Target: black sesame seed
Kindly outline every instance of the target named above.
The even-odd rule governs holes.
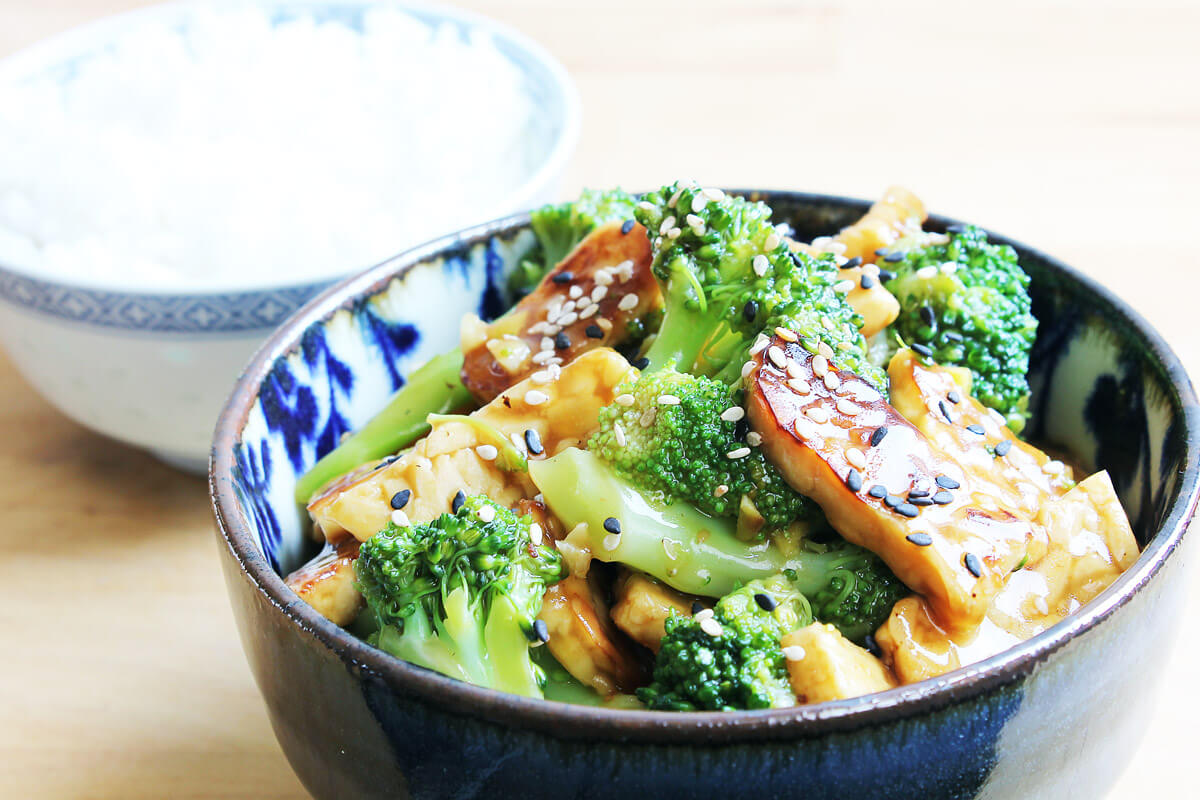
[[[886,497],[888,493],[887,492],[886,487],[880,484],[875,484],[869,488],[868,495],[877,499],[882,499]]]
[[[636,223],[636,220],[632,219],[629,219],[624,221],[621,227],[621,232],[623,235],[628,234],[632,230]]]
[[[948,408],[944,401],[940,400],[939,399],[938,404],[939,409],[947,422],[953,422],[953,418],[952,418]]]
[[[453,498],[451,504],[451,508],[453,513],[457,514],[465,503],[466,499],[465,493],[460,489]]]
[[[875,656],[880,657],[883,655],[882,651],[873,634],[867,634],[864,640],[864,644],[866,649]]]
[[[952,490],[960,488],[960,484],[957,480],[945,475],[940,475],[935,478],[937,485],[943,488]]]
[[[907,541],[917,546],[922,547],[930,546],[932,543],[932,537],[926,533],[913,533],[906,536]]]
[[[982,565],[978,557],[972,553],[968,553],[964,558],[964,564],[966,568],[971,574],[977,578],[982,577],[983,572]]]
[[[609,533],[616,534],[621,534],[621,525],[618,519],[610,516],[605,519],[603,523],[603,529]]]
[[[986,431],[981,425],[977,424],[971,424],[966,426],[966,430],[978,435],[986,435]]]
[[[595,339],[601,339],[605,336],[603,331],[597,324],[591,324],[584,330],[587,337]]]
[[[943,505],[949,504],[953,499],[953,495],[948,491],[944,490],[940,490],[933,494],[931,498],[932,502],[936,504]]]
[[[952,390],[947,393],[947,398],[951,403],[956,404],[961,403],[961,396],[956,390]]]
[[[918,507],[931,506],[933,503],[932,499],[926,496],[910,496],[907,501],[913,505]]]
[[[778,605],[777,601],[769,594],[761,593],[755,593],[754,598],[759,607],[766,611],[773,611]]]
[[[549,641],[550,637],[547,624],[543,619],[536,619],[533,624],[533,632],[536,639],[544,643]]]
[[[570,283],[574,278],[572,271],[563,271],[552,276],[551,280],[556,284],[563,284]]]
[[[846,476],[845,482],[847,486],[851,491],[856,493],[862,490],[863,485],[862,474],[856,468],[850,468]]]
[[[635,360],[631,362],[634,367],[638,369],[643,369],[649,365],[650,361],[648,357],[643,357]]]
[[[926,357],[932,356],[932,349],[926,345],[918,343],[915,343],[911,345],[912,350],[916,352],[920,355]]]
[[[568,335],[564,332],[561,331],[554,336],[554,345],[556,349],[561,350],[568,349],[571,345],[571,341]]]
[[[909,498],[918,497],[928,497],[930,493],[928,487],[915,485],[910,490],[908,494]]]
[[[882,259],[887,263],[895,263],[901,261],[905,258],[905,253],[902,251],[897,251],[886,254]]]
[[[896,274],[890,270],[882,269],[879,272],[878,277],[881,282],[888,282],[896,278]]]
[[[961,343],[963,339],[962,335],[954,331],[949,331],[943,334],[943,338],[947,341],[955,343]]]
[[[699,601],[693,601],[691,608],[691,613],[694,615],[699,613],[703,610],[705,606]]]
[[[842,269],[851,269],[860,266],[863,262],[861,257],[855,256],[844,263],[839,267]]]
[[[869,440],[869,445],[873,447],[877,446],[881,443],[888,432],[888,428],[885,426],[880,426],[873,431]]]
[[[381,469],[395,462],[399,457],[399,455],[391,455],[381,461],[375,468],[376,470]]]
[[[749,422],[743,417],[735,422],[734,432],[734,436],[737,441],[744,441],[749,433]]]
[[[953,224],[946,227],[947,233],[956,234],[962,234],[966,232],[967,226],[960,224]]]
[[[888,254],[888,250],[885,248],[879,248],[874,251],[875,256],[884,256]]]
[[[541,455],[544,451],[540,437],[536,430],[527,428],[524,432],[524,439],[528,452],[534,455]]]
[[[871,289],[875,284],[875,280],[872,276],[866,275],[861,276],[860,284],[861,288],[865,290]]]
[[[928,305],[920,306],[919,313],[924,323],[932,328],[936,323],[936,318],[934,310]]]
[[[899,497],[888,493],[883,499],[885,505],[894,509],[901,505],[904,501]]]
[[[404,489],[397,492],[390,498],[390,507],[397,510],[404,508],[408,503],[411,497],[411,490],[407,489]]]
[[[907,518],[914,518],[918,516],[919,510],[915,505],[905,502],[895,508],[895,512]]]
[[[744,319],[749,322],[753,322],[757,316],[759,308],[758,302],[754,300],[750,300],[745,303],[742,311]]]
[[[997,443],[995,447],[995,453],[997,457],[1003,457],[1007,455],[1011,449],[1013,441],[1006,439]]]

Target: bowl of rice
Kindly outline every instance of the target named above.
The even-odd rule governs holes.
[[[28,382],[67,416],[109,437],[144,448],[177,467],[203,472],[216,414],[243,364],[271,330],[328,284],[438,235],[539,204],[553,198],[579,134],[579,97],[564,69],[534,42],[485,18],[450,8],[401,2],[262,0],[251,4],[171,3],[113,16],[53,37],[0,61],[0,342]]]

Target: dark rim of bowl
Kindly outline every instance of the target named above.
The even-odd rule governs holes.
[[[1035,249],[988,231],[993,240],[1013,245],[1096,297],[1101,310],[1138,333],[1169,381],[1185,427],[1185,469],[1167,517],[1129,570],[1077,613],[1035,637],[983,661],[934,678],[864,697],[791,708],[755,711],[674,713],[603,708],[527,698],[467,684],[403,661],[373,647],[321,616],[290,589],[257,550],[246,517],[241,513],[232,483],[233,453],[258,390],[275,362],[298,347],[300,332],[378,291],[416,264],[443,253],[459,251],[493,235],[514,233],[528,224],[528,213],[482,224],[422,245],[328,289],[291,317],[259,349],[239,379],[217,422],[210,468],[210,494],[220,534],[243,573],[277,611],[361,676],[380,680],[406,694],[450,713],[570,738],[632,742],[677,743],[721,743],[815,736],[857,729],[951,706],[1020,680],[1076,636],[1095,627],[1117,611],[1154,578],[1183,539],[1200,495],[1200,407],[1191,383],[1177,356],[1140,315],[1096,282]],[[796,205],[823,205],[864,212],[871,202],[844,197],[787,191],[728,190],[764,199],[785,198]],[[959,220],[932,215],[926,225],[939,231]]]

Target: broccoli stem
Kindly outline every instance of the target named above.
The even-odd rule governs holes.
[[[689,271],[681,267],[671,269],[671,279],[661,286],[664,299],[664,316],[656,337],[644,355],[649,361],[648,372],[671,366],[683,372],[693,372],[713,323],[707,318],[704,294]]]
[[[469,406],[473,398],[462,383],[460,375],[463,363],[462,350],[455,350],[436,356],[408,376],[406,383],[392,397],[388,404],[368,422],[321,459],[297,481],[295,496],[299,503],[306,504],[318,490],[330,481],[368,461],[385,457],[411,444],[429,431],[427,415],[448,413]]]
[[[570,448],[549,459],[529,462],[530,476],[542,494],[547,505],[569,530],[586,522],[588,545],[594,557],[607,562],[620,562],[650,574],[682,592],[717,597],[730,593],[738,586],[756,578],[766,578],[789,568],[800,572],[805,569],[801,559],[789,559],[769,543],[749,544],[737,538],[732,522],[708,516],[683,501],[667,505],[655,502],[614,472],[592,452]],[[609,516],[619,520],[622,531],[615,548],[604,547],[608,533],[603,523]]]

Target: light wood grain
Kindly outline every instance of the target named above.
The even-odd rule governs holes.
[[[1148,317],[1200,375],[1200,338],[1194,333],[1200,136],[1200,10],[1195,3],[1142,3],[1135,9],[1090,2],[976,4],[964,3],[594,2],[463,2],[538,38],[564,62],[580,86],[586,112],[583,136],[563,189],[614,184],[637,189],[686,175],[714,184],[795,188],[872,197],[893,181],[912,187],[937,211],[974,220],[1035,244],[1104,282]],[[7,511],[0,535],[0,627],[6,642],[0,693],[0,798],[296,798],[305,796],[276,746],[234,631],[216,558],[203,482],[174,472],[146,456],[82,430],[39,399],[0,354],[0,502]],[[1200,655],[1200,604],[1194,597],[1181,642],[1162,680],[1171,700],[1158,705],[1151,728],[1112,798],[1177,797],[1189,775],[1200,690],[1190,671]],[[0,55],[78,22],[136,5],[125,0],[0,0]]]

